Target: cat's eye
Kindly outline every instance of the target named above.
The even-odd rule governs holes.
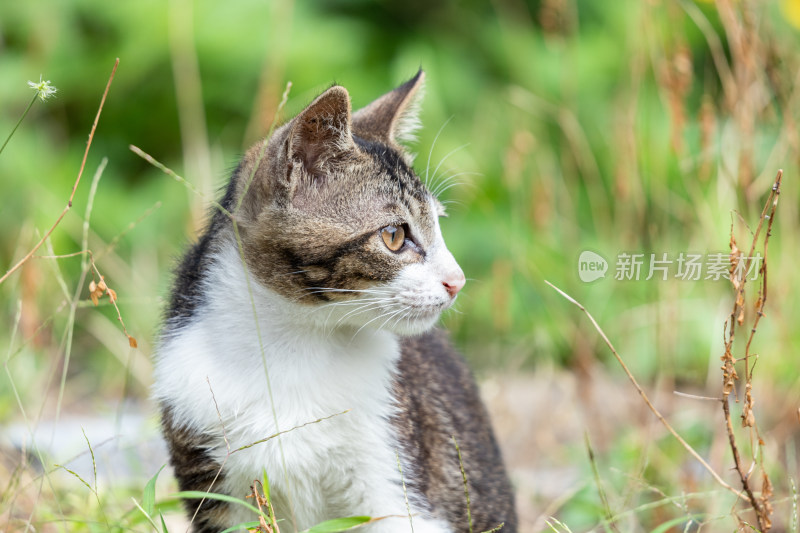
[[[406,238],[406,233],[403,226],[390,226],[384,227],[381,231],[382,238],[386,246],[392,251],[397,252],[402,248]]]

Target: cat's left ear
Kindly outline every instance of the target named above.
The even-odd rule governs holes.
[[[355,147],[351,132],[351,122],[350,99],[348,92],[342,86],[333,86],[317,98],[301,113],[293,121],[287,145],[287,155],[290,160],[300,160],[310,174],[322,173],[327,160],[333,159]]]
[[[423,92],[425,76],[424,72],[421,68],[413,78],[354,113],[352,117],[353,130],[356,134],[369,140],[374,140],[389,144],[409,142],[415,140],[415,132],[420,127],[419,117],[419,105]]]

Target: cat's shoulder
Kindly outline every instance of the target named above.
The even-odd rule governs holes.
[[[407,381],[416,378],[427,381],[435,381],[434,385],[443,387],[448,386],[456,378],[452,386],[460,388],[474,386],[472,374],[462,355],[455,349],[447,332],[438,328],[434,328],[418,336],[406,337],[401,340],[401,357],[398,367],[400,378]],[[444,378],[437,382],[436,377]]]
[[[446,331],[435,328],[421,335],[402,339],[401,344],[401,355],[398,362],[395,389],[396,397],[403,411],[431,417],[444,417],[455,420],[463,420],[476,431],[483,431],[482,424],[488,421],[476,382],[472,372],[464,357],[455,349]]]
[[[466,524],[468,519],[466,503],[460,490],[463,484],[461,469],[467,472],[473,485],[471,492],[474,501],[481,500],[481,505],[472,509],[473,526],[479,531],[493,529],[501,522],[505,523],[504,531],[517,531],[513,494],[491,426],[487,412],[481,400],[479,389],[465,360],[453,346],[446,332],[434,329],[420,336],[404,338],[401,342],[401,352],[394,392],[398,410],[393,422],[398,440],[405,455],[416,468],[410,484],[423,495],[432,506],[445,515],[449,524]]]

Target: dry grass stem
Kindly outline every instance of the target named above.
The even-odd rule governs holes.
[[[562,296],[576,306],[587,315],[596,330],[601,336],[608,347],[647,406],[664,426],[678,441],[711,475],[717,483],[734,494],[749,501],[749,497],[743,495],[733,487],[723,480],[711,466],[695,451],[693,447],[686,442],[669,423],[649,399],[647,395],[628,368],[602,329],[588,310],[576,300],[548,281],[544,280],[548,285],[555,290]]]
[[[185,186],[193,193],[227,216],[232,219],[233,215],[226,209],[217,202],[212,199],[207,198],[203,193],[199,191],[187,180],[145,152],[135,145],[129,145],[129,149],[137,155],[146,161]]]
[[[38,259],[62,259],[76,257],[88,257],[88,262],[93,278],[88,287],[89,291],[89,298],[94,306],[100,305],[100,299],[104,296],[108,296],[110,305],[112,304],[117,314],[117,319],[121,326],[129,342],[130,348],[137,348],[138,344],[137,340],[129,334],[126,327],[117,303],[118,299],[116,291],[108,286],[103,276],[96,265],[93,252],[90,250],[82,250],[80,251],[67,254],[34,256]]]
[[[258,526],[254,529],[249,530],[257,533],[281,533],[275,517],[274,509],[270,500],[264,495],[263,483],[256,478],[251,486],[252,494],[247,496],[247,498],[254,498],[256,504],[260,512]],[[265,513],[270,519],[269,524],[264,517]],[[266,513],[263,509],[263,506],[267,508]],[[259,492],[258,486],[261,486],[261,492]]]
[[[767,250],[778,202],[783,171],[779,170],[769,196],[762,211],[757,228],[753,235],[748,255],[742,257],[742,252],[737,246],[732,225],[730,241],[730,279],[736,291],[732,311],[725,325],[724,350],[722,357],[722,389],[723,397],[722,406],[729,443],[743,490],[748,496],[752,507],[757,517],[758,527],[761,531],[768,531],[772,526],[771,518],[772,506],[770,499],[773,491],[771,481],[763,468],[763,441],[759,433],[753,408],[755,401],[753,397],[752,384],[753,366],[750,362],[751,354],[751,345],[764,310],[767,298]],[[738,448],[731,417],[729,397],[730,393],[735,391],[735,382],[740,379],[735,367],[738,361],[744,361],[745,391],[741,419],[742,426],[750,428],[751,438],[757,445],[756,449],[762,452],[755,456],[755,451],[751,468],[745,468]],[[755,313],[745,347],[744,358],[736,359],[733,354],[733,346],[737,326],[745,326],[746,305],[745,290],[748,273],[752,263],[757,244],[766,221],[767,226],[763,241],[763,249],[759,271],[760,282],[754,307]],[[757,463],[761,467],[762,483],[761,495],[756,499],[751,484],[751,477]],[[744,268],[737,268],[740,262],[744,262]]]
[[[309,425],[314,424],[348,413],[350,409],[298,425],[286,430],[279,431],[263,439],[258,440],[235,449],[232,449],[227,434],[223,418],[214,394],[209,377],[206,378],[222,430],[223,439],[226,446],[226,454],[215,476],[210,483],[208,488],[205,492],[210,493],[217,481],[228,460],[232,454],[252,447],[259,444],[269,441],[282,435]],[[206,498],[202,498],[198,504],[191,518],[187,532],[188,533],[194,520]],[[280,533],[276,526],[275,533]]]
[[[269,139],[273,133],[281,112],[286,104],[292,85],[291,81],[288,81],[281,99],[275,112],[258,157],[248,178],[245,184],[244,190],[240,196],[234,209],[234,213],[238,212],[255,176],[255,174],[266,154]]]
[[[54,231],[69,210],[71,209],[73,200],[84,170],[89,151],[104,104],[112,82],[119,63],[119,58],[117,58],[109,78],[98,109],[95,119],[90,132],[80,168],[72,189],[68,202],[55,222],[34,247],[18,262],[5,273],[0,279],[0,285],[11,275],[27,262],[44,243]]]
[[[240,258],[245,269],[245,277],[253,315],[258,326],[258,317],[250,279],[245,262],[237,221],[232,213],[215,201],[206,199],[212,205],[231,220],[239,252]],[[170,169],[136,146],[130,144],[129,149],[166,174],[172,177],[198,196],[205,199],[201,193],[194,188],[190,182]],[[272,409],[273,418],[276,428],[279,428],[277,413],[275,409],[275,403],[272,399],[273,395],[270,378],[265,356],[263,340],[260,327],[256,327],[256,331],[267,388],[268,395]],[[288,487],[288,497],[292,511],[292,524],[297,525],[294,513],[293,498],[291,486],[288,481],[288,474],[285,464],[285,456],[281,440],[278,440],[284,477]],[[284,431],[280,431],[273,436],[278,438]],[[291,431],[297,428],[292,428],[286,431]],[[269,440],[272,436],[263,440]],[[288,91],[290,86],[286,86]]]
[[[596,462],[595,455],[590,442],[588,433],[584,431],[584,440],[594,479],[604,511],[606,521],[608,525],[613,531],[618,532],[618,529],[615,524],[614,514],[611,509],[610,504],[600,478],[599,471]]]
[[[211,385],[210,380],[207,375],[206,379],[222,430],[223,437],[226,447],[227,452],[220,466],[211,482],[205,492],[211,492],[231,454],[231,449],[223,419]],[[193,523],[202,506],[206,499],[204,496],[198,504],[189,522],[186,533],[190,531]]]
[[[399,451],[395,450],[398,471],[400,475],[406,508],[408,513],[409,523],[411,533],[414,533],[412,514],[408,497],[407,488],[404,477],[400,458]]]
[[[468,481],[464,467],[460,448],[456,440],[455,435],[450,436],[454,443],[458,458],[464,486],[464,490],[467,507],[467,515],[469,530],[470,533],[473,531],[473,525],[471,513],[471,505],[468,486]]]

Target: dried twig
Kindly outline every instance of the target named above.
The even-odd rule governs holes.
[[[129,334],[125,325],[119,308],[117,302],[117,296],[116,291],[107,286],[103,275],[101,275],[95,263],[90,250],[87,250],[93,274],[93,279],[90,283],[89,287],[90,293],[90,298],[96,307],[99,302],[99,298],[105,294],[109,296],[109,300],[116,310],[118,320],[128,341],[131,348],[138,348],[138,342],[133,336]],[[99,277],[99,283],[94,280],[95,274]]]
[[[115,309],[117,314],[117,319],[120,323],[124,333],[128,339],[131,348],[138,348],[138,342],[127,330],[117,303],[118,299],[116,291],[108,286],[103,276],[96,265],[95,258],[92,250],[86,249],[81,251],[66,254],[54,255],[38,255],[33,257],[40,259],[63,259],[81,256],[88,258],[89,269],[92,273],[92,280],[89,285],[89,296],[92,303],[96,308],[100,303],[100,299],[105,295],[109,296],[109,301]]]
[[[638,392],[647,406],[665,427],[679,442],[712,476],[720,485],[738,496],[749,500],[749,497],[741,495],[740,492],[723,480],[714,470],[677,432],[652,403],[644,391],[626,365],[602,329],[593,317],[584,306],[560,289],[545,279],[546,283],[587,315],[593,325],[613,354],[631,382]]]
[[[735,241],[732,226],[730,241],[730,279],[735,289],[735,298],[730,317],[726,323],[724,343],[725,351],[721,358],[723,375],[723,398],[722,405],[728,437],[735,464],[743,489],[747,494],[757,518],[760,531],[768,531],[772,526],[770,517],[772,510],[770,499],[772,492],[772,485],[762,465],[762,490],[759,498],[754,496],[750,481],[751,471],[743,466],[733,428],[728,397],[734,389],[735,381],[739,379],[734,364],[743,359],[745,368],[745,394],[741,417],[742,425],[751,428],[760,449],[763,442],[759,434],[753,409],[752,381],[753,367],[750,363],[751,345],[763,312],[767,297],[767,249],[779,197],[783,171],[779,170],[770,194],[764,207],[756,230],[753,235],[748,255],[744,258]],[[744,358],[738,360],[733,356],[732,349],[737,325],[743,326],[745,319],[745,286],[759,237],[765,222],[768,221],[763,243],[763,254],[759,271],[761,283],[758,290],[758,297],[755,303],[755,315],[745,348]],[[744,261],[744,268],[737,268],[740,261]],[[763,454],[759,454],[758,462],[763,461]]]
[[[256,478],[251,486],[251,494],[246,498],[254,498],[259,510],[262,514],[259,515],[259,524],[255,530],[250,530],[259,533],[281,533],[275,517],[275,511],[269,498],[264,496],[259,492],[258,487],[260,484],[262,493],[264,492],[263,483]],[[268,516],[270,521],[268,524],[264,517],[264,513]],[[267,507],[266,513],[262,507]]]
[[[109,90],[119,63],[119,58],[117,58],[108,81],[104,92],[93,124],[90,132],[83,158],[77,177],[73,185],[71,193],[68,202],[55,222],[34,247],[17,263],[6,272],[0,279],[0,285],[12,274],[28,261],[49,237],[70,209],[84,170],[88,154],[101,113]]]
[[[227,452],[220,466],[206,491],[206,492],[210,493],[216,483],[224,468],[231,453],[231,449],[222,415],[221,414],[209,377],[207,375],[206,379],[222,430],[223,439],[225,443]],[[202,506],[206,499],[205,495],[197,505],[186,530],[188,533]]]

